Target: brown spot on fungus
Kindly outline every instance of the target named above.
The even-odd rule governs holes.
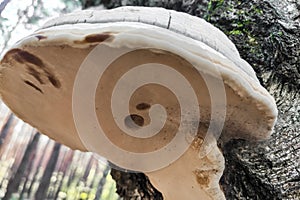
[[[36,90],[43,94],[43,91],[38,87],[31,82],[26,80],[24,80],[24,83],[30,86]]]
[[[39,40],[47,39],[47,36],[39,35],[34,36]]]
[[[52,85],[56,88],[60,88],[61,87],[61,83],[60,82],[55,76],[48,73],[48,79]]]
[[[102,34],[95,34],[89,35],[85,37],[85,41],[89,43],[98,42],[102,42],[106,40],[112,36],[109,34],[104,33]]]
[[[199,170],[198,169],[194,171],[194,173],[196,177],[197,183],[202,187],[209,187],[210,181],[210,174],[212,173],[210,169],[209,171]]]
[[[40,84],[44,84],[44,81],[42,80],[40,72],[39,72],[34,68],[30,66],[27,66],[28,73],[36,79]]]
[[[40,67],[43,68],[45,67],[45,65],[42,60],[38,57],[24,50],[18,49],[13,49],[6,54],[8,55],[12,55],[12,56],[17,62],[22,63],[32,64]]]
[[[200,150],[200,148],[203,143],[203,138],[199,136],[198,136],[196,137],[195,138],[193,142],[192,141],[191,147],[195,150]]]
[[[114,38],[112,37],[114,36],[109,33],[102,33],[98,34],[93,34],[85,36],[85,38],[81,41],[74,41],[75,44],[88,43],[101,43],[101,42]]]
[[[144,125],[144,118],[141,116],[136,114],[132,114],[128,116],[125,119],[125,123],[127,127],[132,128],[136,126],[134,125],[140,126],[140,127]]]
[[[152,106],[150,104],[146,103],[141,103],[137,105],[136,104],[136,109],[141,110],[145,110],[150,108]]]
[[[40,84],[45,84],[45,83],[42,78],[42,76],[46,76],[51,84],[56,88],[60,88],[61,87],[61,83],[58,79],[54,74],[39,57],[27,51],[20,49],[15,48],[17,49],[13,49],[8,52],[7,53],[1,62],[1,64],[3,63],[7,63],[11,62],[11,58],[17,62],[23,64],[25,64],[27,68],[29,74],[35,78]],[[35,66],[39,68],[43,71],[42,73],[33,66]]]
[[[22,63],[23,63],[23,60],[16,56],[13,55],[15,54],[20,50],[18,49],[12,49],[10,50],[6,53],[1,61],[1,64],[8,63],[10,63],[12,59],[11,58],[15,59],[17,62]]]
[[[113,39],[113,35],[110,33],[101,33],[99,34],[92,34],[85,36],[83,40],[74,40],[75,45],[76,44],[93,43],[99,43],[103,42],[107,40],[111,40]]]

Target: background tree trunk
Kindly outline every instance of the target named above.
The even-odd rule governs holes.
[[[26,170],[28,167],[30,160],[29,158],[32,157],[35,151],[40,137],[40,133],[35,133],[35,134],[31,141],[27,147],[25,151],[21,162],[16,172],[10,180],[8,184],[6,193],[2,200],[8,200],[12,198],[13,193],[18,192],[18,191],[22,178],[27,175],[25,175]]]
[[[221,182],[227,199],[300,199],[300,94],[300,2],[296,0],[246,0],[242,1],[232,0],[186,0],[182,1],[170,0],[161,1],[153,0],[107,0],[102,1],[105,7],[112,8],[124,5],[147,6],[158,6],[188,13],[205,19],[222,30],[236,45],[242,57],[252,65],[261,83],[275,98],[279,112],[278,120],[273,134],[268,141],[253,143],[241,140],[232,140],[225,144],[220,141],[220,146],[225,154],[226,166]],[[153,188],[144,174],[133,174],[112,170],[112,174],[117,183],[118,193],[125,199],[130,199],[135,197],[137,190],[143,199],[157,199],[160,194]],[[81,0],[84,8],[99,5],[101,1]],[[147,197],[142,196],[149,193]]]
[[[62,144],[56,143],[55,144],[48,162],[44,173],[42,177],[37,191],[35,195],[35,199],[47,199],[47,194],[48,188],[50,184],[51,177],[55,169],[56,163],[57,165],[57,161],[59,154],[60,149]]]
[[[101,200],[101,196],[103,191],[103,188],[106,182],[107,176],[109,172],[110,168],[107,166],[103,171],[101,179],[100,179],[98,184],[97,185],[97,191],[95,196],[95,200]]]

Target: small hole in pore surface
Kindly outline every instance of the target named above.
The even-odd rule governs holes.
[[[136,107],[137,110],[145,110],[150,108],[152,106],[150,104],[146,103],[139,103],[141,104],[137,104]]]
[[[130,128],[134,128],[136,126],[134,125],[140,126],[140,127],[144,125],[144,118],[141,116],[136,114],[132,114],[128,116],[125,119],[125,125]]]

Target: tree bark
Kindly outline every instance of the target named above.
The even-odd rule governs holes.
[[[27,146],[21,162],[15,174],[10,178],[5,195],[2,200],[9,200],[13,194],[14,193],[18,191],[22,178],[23,178],[27,168],[30,161],[29,157],[30,158],[33,155],[35,151],[40,137],[40,133],[35,133],[34,137],[33,138]]]
[[[14,121],[14,115],[11,113],[7,119],[7,120],[3,126],[0,132],[0,153],[1,153],[0,155],[2,155],[3,144],[5,143],[7,136],[11,131],[10,131],[12,127],[12,125]]]
[[[124,5],[147,6],[158,6],[188,13],[205,19],[222,30],[236,45],[242,57],[252,65],[261,83],[275,98],[279,112],[278,120],[271,138],[265,142],[253,143],[241,140],[232,140],[223,145],[220,140],[220,147],[223,151],[226,161],[226,167],[220,183],[223,189],[227,199],[300,199],[300,97],[299,93],[300,87],[300,2],[296,0],[246,0],[242,1],[232,0],[189,0],[181,1],[171,0],[163,1],[151,0],[147,1],[143,0],[112,0],[103,2],[108,9]],[[125,199],[135,198],[137,190],[143,199],[158,199],[159,192],[153,188],[144,174],[133,174],[112,170],[112,174],[117,183],[118,193]],[[94,4],[84,4],[84,8]],[[149,193],[147,197],[142,196]]]
[[[141,199],[146,200],[161,200],[163,199],[162,195],[157,189],[153,187],[146,175],[142,173],[127,173],[121,170],[117,170],[116,168],[112,168],[111,170],[111,174],[117,185],[117,193],[125,200]]]
[[[35,199],[47,199],[47,194],[48,188],[50,184],[51,177],[55,169],[55,167],[57,163],[57,161],[61,146],[61,144],[57,143],[56,142],[54,146],[46,168],[41,179],[39,186],[35,195]]]
[[[110,170],[110,169],[108,166],[103,170],[102,174],[103,172],[101,179],[100,179],[98,184],[97,187],[97,191],[95,196],[95,200],[101,200],[101,196],[103,191],[103,188],[106,182],[107,176]]]

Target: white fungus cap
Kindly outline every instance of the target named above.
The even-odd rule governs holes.
[[[221,31],[202,19],[185,14],[160,8],[128,7],[122,7],[113,10],[95,11],[80,11],[56,18],[46,23],[44,27],[21,40],[6,53],[1,62],[0,73],[0,93],[3,100],[16,115],[53,139],[74,149],[89,150],[89,145],[97,149],[93,143],[94,138],[90,138],[91,143],[83,141],[76,129],[72,111],[72,94],[77,72],[82,64],[95,47],[100,44],[106,46],[108,52],[123,48],[142,49],[129,55],[131,59],[125,58],[112,64],[112,70],[99,83],[95,96],[95,103],[98,120],[108,131],[107,136],[116,144],[129,151],[145,153],[161,147],[175,135],[171,132],[179,126],[180,108],[176,100],[170,100],[172,94],[163,88],[155,87],[141,89],[129,106],[129,111],[135,115],[140,127],[149,122],[147,113],[148,107],[158,102],[167,107],[171,107],[172,111],[167,111],[168,119],[160,133],[145,142],[123,134],[115,123],[109,105],[111,98],[112,88],[126,68],[130,69],[130,64],[141,64],[145,62],[157,62],[171,67],[181,73],[191,84],[199,101],[197,107],[200,111],[201,120],[195,122],[199,125],[200,140],[204,139],[202,135],[211,121],[211,109],[212,103],[210,92],[205,82],[206,78],[213,80],[221,77],[226,94],[225,99],[217,99],[213,101],[215,108],[223,109],[226,101],[226,116],[222,133],[230,137],[260,140],[266,138],[270,135],[277,118],[277,110],[275,102],[266,89],[261,86],[251,66],[241,58],[235,46]],[[199,192],[214,198],[224,198],[219,187],[218,182],[224,168],[224,160],[215,142],[214,149],[205,157],[199,158],[199,148],[190,147],[185,155],[168,167],[156,172],[148,173],[150,178],[158,188],[162,188],[165,198],[174,199],[174,194],[180,199],[180,194],[168,191],[174,185],[167,175],[172,170],[178,170],[191,159],[190,173],[187,177],[197,177],[190,186],[187,179],[182,181],[193,191],[183,188],[181,195],[190,193],[192,197],[188,199],[199,199]],[[211,161],[211,166],[200,163],[206,159]],[[194,188],[198,184],[202,185],[200,190]],[[141,145],[131,145],[136,141]],[[199,168],[194,168],[199,163]],[[100,56],[100,60],[106,58]]]

